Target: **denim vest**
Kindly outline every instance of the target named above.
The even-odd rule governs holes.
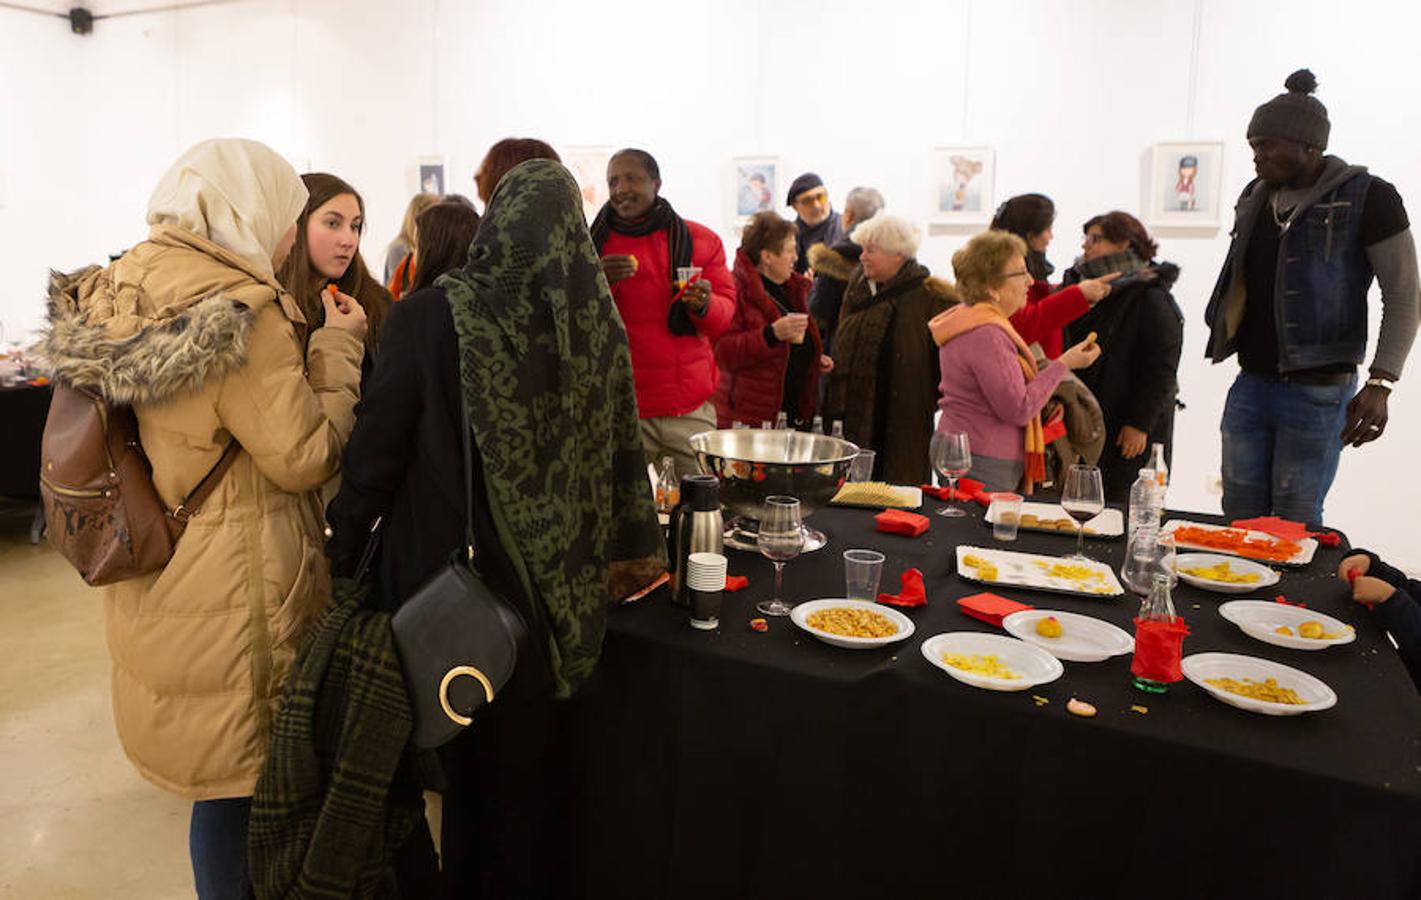
[[[1364,361],[1367,339],[1367,294],[1374,274],[1360,237],[1363,206],[1372,178],[1364,171],[1357,172],[1298,209],[1283,226],[1275,282],[1274,312],[1281,373],[1337,364],[1359,365]],[[1228,333],[1229,295],[1237,281],[1241,291],[1242,273],[1234,268],[1243,264],[1253,226],[1263,205],[1269,200],[1266,186],[1260,180],[1246,189],[1237,206],[1234,239],[1206,312],[1211,329],[1209,356],[1217,363],[1235,351],[1235,334]]]

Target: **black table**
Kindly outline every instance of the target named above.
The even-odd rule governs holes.
[[[17,387],[0,387],[0,425],[3,429],[4,436],[0,443],[0,496],[31,499],[39,499],[38,480],[42,434],[51,398],[51,387],[22,385]]]
[[[1066,663],[1062,679],[1022,693],[996,693],[963,685],[925,661],[918,647],[925,638],[949,630],[995,631],[958,611],[955,600],[983,589],[955,576],[953,550],[958,543],[994,546],[979,507],[967,519],[934,518],[928,535],[906,538],[875,532],[870,511],[828,509],[810,520],[831,537],[827,548],[789,563],[784,582],[789,600],[842,596],[842,549],[870,546],[888,554],[883,586],[895,592],[900,571],[915,565],[924,572],[930,604],[910,614],[918,632],[904,643],[868,652],[826,646],[780,618],[763,635],[746,627],[774,580],[768,561],[730,550],[730,573],[750,576],[750,589],[727,595],[719,631],[698,633],[663,595],[613,614],[599,675],[576,704],[568,748],[585,767],[565,814],[574,825],[579,889],[589,896],[662,897],[951,896],[1357,896],[1409,896],[1421,886],[1421,700],[1386,637],[1332,576],[1343,550],[1322,548],[1313,563],[1251,599],[1270,599],[1279,592],[1357,626],[1355,643],[1312,653],[1276,647],[1248,638],[1216,610],[1231,597],[1179,585],[1175,605],[1192,629],[1184,653],[1224,650],[1276,660],[1319,676],[1340,696],[1330,711],[1274,718],[1224,705],[1186,681],[1154,697],[1130,688],[1129,656],[1098,663]],[[1095,615],[1130,631],[1137,598],[1089,599],[1027,591],[995,591],[1033,605]],[[1057,554],[1072,552],[1075,537],[1024,534],[1010,549]],[[1120,567],[1124,541],[1087,540],[1087,554]],[[1070,716],[1064,706],[1076,695],[1100,710],[1092,720]]]

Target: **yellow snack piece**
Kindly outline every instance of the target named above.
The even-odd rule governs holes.
[[[1314,620],[1310,620],[1302,623],[1298,626],[1298,636],[1309,639],[1322,639],[1324,635],[1324,628],[1321,622]]]
[[[1187,568],[1180,570],[1187,574],[1199,578],[1231,584],[1253,584],[1260,581],[1260,577],[1257,573],[1247,572],[1233,572],[1228,562],[1223,562],[1213,566]]]
[[[1286,636],[1293,636],[1294,634],[1293,630],[1285,625],[1284,626],[1280,626],[1275,629],[1275,633]]]
[[[1053,616],[1047,616],[1036,621],[1035,629],[1038,635],[1048,638],[1053,639],[1061,637],[1063,632],[1063,628],[1059,620]]]
[[[1239,680],[1228,678],[1205,679],[1205,683],[1230,693],[1262,701],[1291,705],[1302,705],[1306,703],[1294,690],[1279,686],[1275,678],[1270,677],[1261,682],[1246,678]]]
[[[941,657],[944,663],[954,668],[964,671],[1000,679],[1014,680],[1021,677],[1006,666],[994,655],[973,655],[946,653]]]

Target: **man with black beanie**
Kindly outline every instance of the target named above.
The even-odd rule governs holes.
[[[796,177],[789,188],[786,204],[794,208],[797,214],[796,225],[796,244],[798,255],[794,271],[802,274],[808,270],[809,265],[807,255],[809,248],[820,243],[832,246],[844,236],[840,215],[832,210],[827,190],[821,178],[816,173],[808,172]]]
[[[1205,314],[1211,331],[1207,354],[1216,364],[1237,351],[1241,370],[1229,392],[1221,422],[1223,512],[1232,519],[1272,514],[1312,524],[1322,523],[1324,499],[1334,479],[1343,445],[1360,446],[1379,437],[1387,425],[1387,401],[1412,346],[1421,316],[1421,294],[1415,246],[1401,199],[1393,185],[1325,152],[1331,127],[1325,107],[1313,96],[1318,81],[1304,68],[1285,80],[1286,92],[1256,108],[1247,130],[1257,176],[1244,190],[1237,205],[1233,240]],[[1381,289],[1382,314],[1377,345],[1365,386],[1356,392],[1357,366],[1364,362],[1368,335],[1367,294],[1374,276]]]

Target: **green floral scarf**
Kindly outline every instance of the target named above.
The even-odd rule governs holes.
[[[548,646],[557,696],[567,696],[591,675],[600,653],[609,605],[656,579],[665,568],[665,547],[655,512],[642,449],[628,342],[584,219],[579,188],[565,168],[550,160],[532,160],[515,167],[497,186],[463,269],[441,277],[457,332],[464,399],[483,462],[488,500],[501,543],[514,563]]]

